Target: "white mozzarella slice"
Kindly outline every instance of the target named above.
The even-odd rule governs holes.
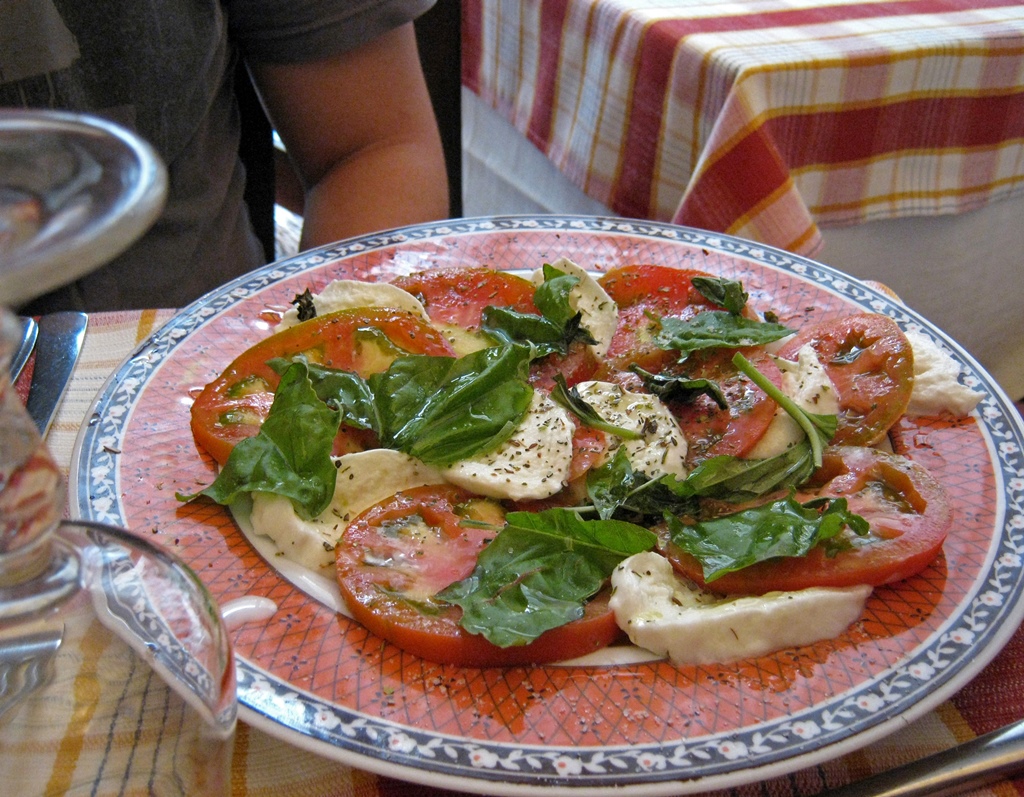
[[[592,346],[594,352],[600,359],[606,353],[618,322],[618,308],[616,303],[590,273],[567,258],[561,258],[550,265],[562,272],[578,277],[580,281],[570,293],[570,305],[582,315],[581,326],[591,333],[597,344]],[[532,280],[537,286],[544,282],[543,268],[534,271]]]
[[[959,382],[960,366],[947,352],[939,348],[932,339],[919,332],[909,331],[905,334],[912,346],[914,363],[914,382],[910,402],[907,411],[907,415],[936,415],[946,411],[957,417],[965,417],[971,412],[984,395]]]
[[[836,637],[861,616],[872,589],[866,585],[843,588],[814,588],[793,592],[776,592],[756,597],[720,597],[691,585],[678,578],[669,561],[657,553],[645,552],[626,559],[612,573],[613,594],[610,603],[618,624],[634,644],[669,659],[674,663],[695,665],[730,662]]]
[[[622,444],[633,468],[653,477],[671,474],[684,479],[687,474],[685,462],[688,447],[685,437],[672,413],[662,401],[651,394],[629,391],[614,383],[598,381],[577,383],[576,389],[582,399],[592,407],[603,420],[616,426],[642,434],[639,439],[624,441],[618,438],[610,438],[608,453],[612,454]]]
[[[783,377],[780,390],[805,411],[820,414],[837,414],[839,409],[838,395],[834,386],[811,345],[800,347],[796,362],[775,358]],[[761,459],[778,455],[799,442],[805,437],[805,433],[786,411],[778,406],[770,425],[760,440],[746,455],[749,459]]]
[[[432,325],[448,340],[457,356],[465,356],[494,345],[494,341],[484,333],[473,331],[454,325],[433,321]]]
[[[408,292],[388,283],[373,283],[354,280],[334,280],[326,285],[321,292],[313,295],[313,303],[318,316],[341,310],[369,307],[384,307],[407,311],[419,315],[425,320],[430,320],[421,302]],[[280,331],[299,323],[297,308],[291,308],[285,312],[275,331]]]
[[[567,482],[573,452],[572,447],[574,425],[568,413],[543,392],[535,389],[527,414],[509,439],[493,452],[462,461],[440,471],[447,481],[483,496],[502,499],[523,500],[547,498],[561,490]]]
[[[288,498],[270,493],[254,493],[250,522],[255,533],[272,538],[285,558],[313,571],[334,566],[334,548],[351,519],[380,501],[402,490],[424,485],[442,483],[443,479],[436,470],[403,453],[386,449],[375,449],[340,456],[334,496],[328,508],[316,518],[307,521],[298,516]]]

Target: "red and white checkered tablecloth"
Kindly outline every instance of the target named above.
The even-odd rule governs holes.
[[[820,244],[819,225],[850,225],[878,219],[963,212],[1024,191],[1024,3],[996,0],[463,0],[463,83],[504,116],[581,189],[620,215],[669,221],[742,236],[804,254],[813,254]]]

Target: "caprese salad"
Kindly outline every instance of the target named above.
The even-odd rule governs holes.
[[[226,504],[251,495],[253,529],[273,539],[284,555],[308,569],[333,572],[348,610],[373,633],[427,660],[470,666],[497,666],[574,659],[622,638],[679,663],[725,662],[836,636],[859,617],[873,587],[914,576],[938,555],[953,519],[946,493],[922,466],[887,447],[889,429],[907,412],[968,414],[981,396],[959,382],[957,364],[924,336],[912,338],[887,316],[864,313],[790,329],[767,308],[753,308],[742,283],[708,273],[656,265],[625,265],[596,276],[563,258],[526,277],[481,266],[432,269],[381,284],[342,280],[296,297],[275,333],[238,356],[196,399],[191,409],[194,441],[221,466],[215,482],[196,494]]]

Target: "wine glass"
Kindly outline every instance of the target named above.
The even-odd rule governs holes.
[[[162,161],[145,141],[124,128],[94,116],[58,111],[0,109],[0,304],[13,307],[71,281],[114,258],[145,232],[163,209],[167,189],[167,173]]]
[[[21,328],[14,316],[0,305],[0,778],[6,794],[81,794],[228,795],[237,706],[233,653],[218,607],[197,576],[176,557],[133,532],[93,522],[62,520],[66,492],[62,474],[14,389],[7,369]],[[58,112],[0,111],[0,301],[22,302],[109,260],[142,234],[162,208],[166,191],[164,167],[148,145],[129,131],[93,117]]]

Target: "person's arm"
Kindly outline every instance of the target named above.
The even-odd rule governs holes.
[[[275,129],[279,134],[304,187],[302,249],[343,238],[405,224],[448,218],[449,199],[443,149],[419,60],[414,30],[410,22],[350,52],[326,60],[304,64],[249,63],[249,67]]]

